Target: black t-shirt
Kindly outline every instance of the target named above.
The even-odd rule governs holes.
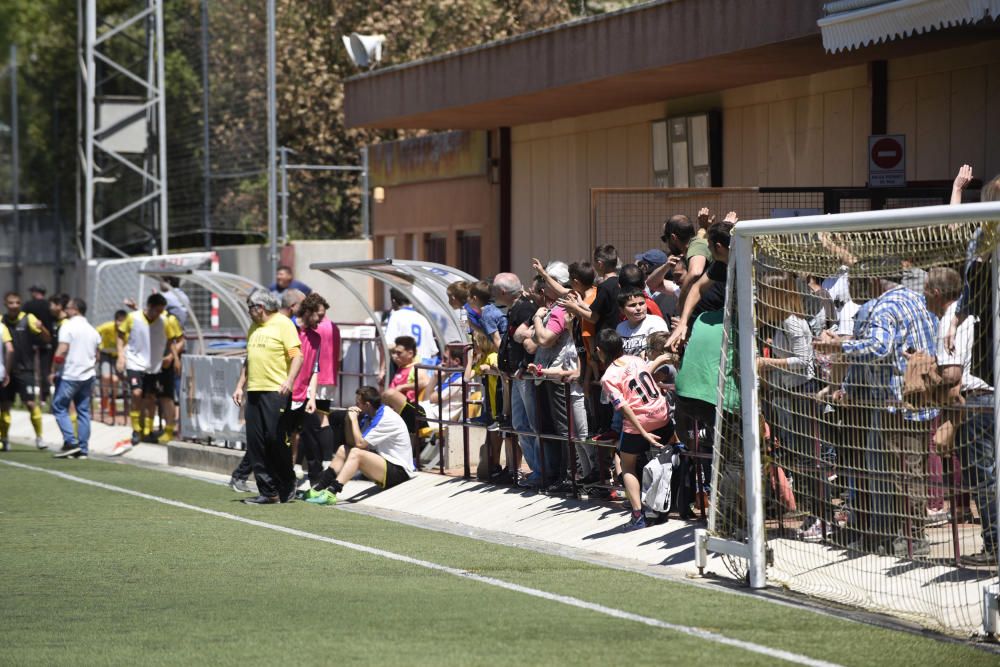
[[[527,353],[522,344],[518,343],[513,340],[514,333],[521,325],[530,323],[538,307],[529,299],[523,297],[516,300],[507,311],[507,329],[502,336],[498,364],[501,370],[508,373],[514,373],[533,361],[533,355]]]
[[[616,328],[620,319],[619,314],[618,297],[620,288],[617,275],[606,279],[598,286],[596,296],[591,308],[592,312],[598,316],[596,324],[596,331]]]
[[[725,304],[726,281],[728,268],[726,263],[714,260],[707,270],[707,276],[712,281],[702,292],[701,297],[692,314],[691,321],[697,318],[701,313],[722,310]]]
[[[22,307],[22,311],[33,315],[51,332],[53,328],[54,320],[49,305],[49,301],[44,299],[33,299],[24,303]]]

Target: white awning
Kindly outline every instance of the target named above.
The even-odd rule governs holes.
[[[823,6],[827,15],[818,21],[826,51],[833,53],[923,33],[928,31],[977,22],[990,16],[1000,18],[1000,0],[838,0]]]

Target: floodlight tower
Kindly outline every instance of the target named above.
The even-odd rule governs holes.
[[[78,0],[78,38],[79,60],[78,95],[79,182],[78,231],[82,232],[83,255],[86,261],[100,255],[130,256],[109,235],[111,222],[127,228],[133,236],[118,235],[126,243],[138,238],[142,246],[141,254],[167,253],[168,239],[163,0],[137,0],[125,10],[110,15],[102,14],[98,0]]]

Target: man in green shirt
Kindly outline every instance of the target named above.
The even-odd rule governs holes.
[[[682,304],[691,286],[706,270],[713,260],[712,252],[706,239],[697,236],[697,227],[688,217],[682,214],[677,214],[668,219],[664,224],[661,241],[667,245],[671,255],[684,255],[687,268],[687,272],[680,286],[679,300]]]
[[[247,298],[247,307],[253,321],[247,335],[247,354],[238,383],[232,398],[238,406],[245,406],[247,450],[254,473],[259,493],[257,497],[244,500],[247,504],[271,504],[291,501],[295,492],[295,479],[290,450],[285,437],[284,414],[288,406],[293,385],[302,365],[301,345],[297,330],[289,318],[278,312],[281,305],[278,297],[265,290],[256,290]]]

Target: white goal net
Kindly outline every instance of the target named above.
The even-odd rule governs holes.
[[[984,588],[997,583],[997,397],[993,390],[998,373],[998,245],[1000,202],[738,223],[733,231],[715,445],[709,534],[743,558],[726,557],[737,574],[748,574],[752,587],[773,584],[840,604],[895,615],[940,631],[964,636],[983,632]]]

